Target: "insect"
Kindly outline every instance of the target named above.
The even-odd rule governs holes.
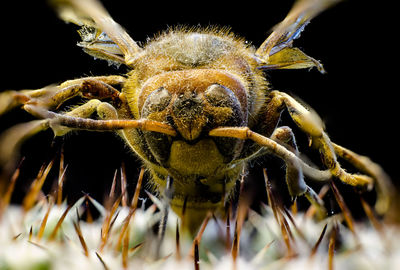
[[[305,181],[305,177],[318,181],[329,181],[334,177],[350,185],[370,190],[376,182],[378,194],[376,209],[381,212],[386,210],[389,203],[390,185],[381,167],[370,160],[332,142],[325,132],[323,122],[314,111],[284,92],[272,91],[264,75],[265,70],[317,68],[320,72],[324,72],[323,66],[316,60],[292,45],[312,18],[338,0],[298,0],[287,16],[258,48],[251,46],[225,29],[211,28],[173,28],[153,39],[143,46],[139,46],[110,16],[100,3],[94,0],[70,0],[65,1],[53,1],[62,19],[81,26],[80,33],[82,40],[79,44],[86,53],[114,64],[127,66],[130,70],[126,75],[87,77],[67,81],[57,86],[50,86],[37,90],[7,91],[0,94],[0,114],[18,106],[39,119],[19,125],[5,132],[1,145],[0,158],[3,163],[12,155],[20,141],[40,131],[51,128],[56,136],[62,136],[73,130],[115,131],[139,158],[150,173],[155,192],[159,194],[169,194],[169,204],[189,230],[195,231],[208,213],[222,211],[226,202],[233,196],[235,183],[247,168],[248,162],[262,155],[275,155],[286,163],[286,181],[291,197],[304,196],[323,211],[323,203],[316,193]],[[287,109],[292,119],[309,138],[310,144],[320,151],[325,168],[319,169],[311,166],[301,159],[292,130],[285,126],[278,126],[281,114]],[[87,102],[68,111],[59,110],[65,102],[77,96],[85,98]],[[338,157],[346,159],[364,174],[347,173],[337,161]]]

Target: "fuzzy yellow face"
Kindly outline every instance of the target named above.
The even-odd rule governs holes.
[[[194,29],[190,30],[178,29],[162,35],[144,47],[144,51],[134,62],[136,69],[130,74],[123,88],[123,92],[128,102],[130,115],[126,115],[127,108],[119,116],[123,118],[148,119],[170,124],[177,132],[177,136],[173,137],[161,133],[136,130],[124,131],[124,137],[133,150],[141,156],[152,175],[156,191],[163,192],[166,186],[166,179],[169,175],[174,180],[172,207],[192,228],[199,226],[207,213],[224,207],[225,201],[229,199],[236,181],[243,170],[247,159],[259,149],[234,138],[220,138],[207,136],[209,131],[220,126],[242,127],[253,126],[258,122],[260,111],[265,110],[265,102],[268,91],[266,82],[253,57],[254,48],[246,46],[242,40],[236,38],[227,31]]]

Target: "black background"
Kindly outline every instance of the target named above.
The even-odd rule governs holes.
[[[395,61],[395,41],[389,14],[390,8],[373,1],[344,1],[312,20],[295,44],[305,52],[323,63],[327,71],[323,76],[315,70],[282,70],[268,72],[268,77],[274,89],[285,91],[299,97],[314,108],[326,123],[327,131],[333,141],[361,154],[367,155],[384,167],[395,183],[399,183],[398,161],[399,149],[397,126],[399,122],[396,94],[398,87],[391,72],[398,67],[388,66]],[[84,53],[76,44],[79,39],[76,26],[60,21],[45,1],[14,1],[2,7],[1,27],[1,61],[2,65],[0,90],[15,89],[34,89],[82,76],[122,74],[127,70],[109,67],[105,61],[95,60]],[[177,24],[208,26],[212,25],[229,26],[236,34],[245,38],[255,46],[260,45],[267,36],[272,26],[282,20],[289,10],[294,1],[263,1],[262,5],[251,2],[232,1],[225,3],[198,1],[179,3],[146,1],[140,3],[136,1],[108,0],[103,3],[115,20],[125,27],[134,40],[143,43],[157,33]],[[121,160],[125,160],[128,174],[133,180],[138,171],[138,162],[118,138],[111,134],[82,132],[69,135],[64,139],[65,156],[69,167],[66,190],[70,197],[80,196],[84,191],[100,198],[109,187],[115,170],[120,167]],[[31,173],[26,172],[25,178],[33,176],[43,162],[51,154],[52,132],[46,132],[25,143],[23,150],[26,160],[23,167],[33,169]],[[18,121],[32,119],[25,112],[12,112],[0,118],[2,129]],[[19,189],[24,190],[29,186],[21,181]],[[308,147],[301,144],[300,150]]]

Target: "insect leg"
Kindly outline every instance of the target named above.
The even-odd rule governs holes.
[[[147,131],[153,131],[166,134],[172,136],[176,136],[176,132],[174,128],[167,124],[153,120],[143,119],[134,120],[124,119],[101,120],[89,119],[81,117],[77,117],[65,114],[58,113],[47,110],[37,106],[29,105],[24,105],[24,109],[33,115],[39,118],[43,118],[50,119],[50,125],[53,126],[58,125],[75,129],[94,131],[115,131],[123,129],[141,129]]]
[[[351,163],[355,167],[361,171],[372,176],[376,180],[377,184],[377,200],[375,206],[376,211],[380,214],[386,213],[389,208],[390,204],[393,199],[395,189],[389,177],[382,168],[382,167],[370,160],[370,158],[355,153],[350,150],[336,144],[332,143],[335,152],[338,156]]]
[[[120,92],[112,86],[121,86],[125,83],[125,78],[121,76],[99,76],[97,77],[89,77],[67,81],[58,86],[48,86],[44,88],[36,90],[7,91],[0,94],[0,115],[15,107],[25,104],[29,104],[50,109],[56,109],[69,99],[79,95],[86,98],[92,99],[94,98],[99,99],[110,98],[114,102],[118,103],[121,102],[120,96]]]
[[[236,138],[244,140],[249,139],[264,147],[268,152],[282,159],[287,164],[291,166],[301,166],[303,173],[310,178],[314,180],[321,181],[329,181],[331,178],[331,172],[328,170],[320,170],[312,167],[307,164],[292,152],[272,139],[255,132],[251,131],[248,127],[223,127],[219,128],[216,128],[210,131],[209,134],[210,136],[223,137],[227,137]]]
[[[95,112],[96,112],[97,108],[101,103],[101,101],[97,99],[93,99],[91,100],[90,100],[84,104],[64,114],[64,115],[72,117],[88,118]],[[72,131],[72,128],[67,127],[59,125],[54,121],[50,121],[49,123],[56,137],[57,136],[62,136],[71,131]]]
[[[286,164],[286,180],[288,187],[290,195],[294,197],[304,194],[307,188],[303,176],[302,170],[300,164]],[[291,129],[285,126],[286,127],[280,127],[275,130],[271,137],[274,140],[285,147],[292,152],[297,156],[299,154],[296,143],[294,135]]]
[[[306,108],[293,98],[286,94],[278,91],[273,91],[271,94],[273,99],[281,100],[286,106],[290,115],[294,121],[303,131],[309,135],[312,142],[319,150],[322,155],[324,163],[334,176],[338,178],[345,183],[355,186],[366,186],[371,189],[373,183],[373,179],[366,175],[352,174],[348,173],[342,168],[337,160],[334,148],[328,136],[324,131],[322,121],[316,113]]]
[[[323,201],[319,198],[315,191],[305,183],[302,170],[301,165],[295,166],[292,164],[286,164],[286,180],[289,192],[292,197],[303,195],[308,199],[310,203],[314,205],[318,209],[321,216],[325,216],[326,211],[323,205]],[[299,153],[296,143],[295,137],[292,131],[289,127],[283,126],[285,127],[280,127],[275,130],[271,137],[275,141],[284,146],[292,152],[298,157]]]
[[[47,97],[40,100],[39,104],[43,104],[42,106],[49,108],[57,108],[67,100],[74,97],[79,95],[86,98],[93,99],[101,99],[110,98],[114,102],[120,102],[120,92],[112,86],[115,85],[121,85],[125,82],[125,78],[120,76],[102,76],[100,77],[90,77],[67,81],[58,86],[58,90],[52,95]]]

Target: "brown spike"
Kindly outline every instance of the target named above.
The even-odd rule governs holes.
[[[234,237],[231,252],[234,264],[234,267],[236,267],[236,261],[239,255],[240,247],[240,238],[243,224],[248,212],[250,204],[250,202],[247,197],[241,196],[240,196],[235,225]],[[243,183],[242,181],[242,185],[243,187]]]
[[[235,226],[234,237],[233,239],[231,251],[231,255],[233,259],[234,265],[235,269],[236,267],[236,261],[239,254],[239,240],[238,230],[236,228],[238,227],[237,222],[237,220],[236,219]]]
[[[95,253],[98,259],[99,259],[103,266],[105,270],[109,270],[109,268],[99,254],[97,252]]]
[[[122,250],[122,264],[124,269],[127,269],[128,267],[128,258],[129,244],[130,232],[130,228],[128,227],[124,236]]]
[[[89,200],[89,195],[85,195],[85,206],[86,218],[86,222],[89,223],[93,223],[93,217],[90,209]]]
[[[354,227],[354,223],[352,215],[339,191],[333,181],[331,181],[330,184],[336,200],[338,204],[342,211],[343,215],[344,218],[348,227],[355,237],[357,238],[357,236]]]
[[[59,179],[62,178],[63,175],[65,170],[65,166],[64,153],[64,145],[61,146],[60,155],[59,172]]]
[[[199,242],[198,244],[197,239],[195,239],[193,243],[194,245],[194,257],[193,255],[194,261],[194,266],[195,270],[200,270],[200,266],[199,251]]]
[[[383,224],[380,222],[376,216],[374,211],[368,203],[363,199],[361,195],[360,194],[360,198],[362,206],[366,214],[372,225],[379,234],[381,238],[384,241],[382,241],[385,245],[386,250],[387,250],[389,253],[391,248],[392,247],[388,246],[389,241],[387,241],[387,235],[385,232]]]
[[[134,195],[131,202],[131,208],[137,209],[138,201],[142,184],[143,180],[143,178],[145,170],[144,168],[141,168],[140,173],[139,175],[137,184],[135,190]]]
[[[120,167],[121,175],[121,187],[122,201],[122,206],[124,207],[128,206],[128,201],[129,201],[128,197],[127,188],[127,181],[126,176],[125,165],[122,161],[121,169]]]
[[[279,218],[279,222],[278,223],[280,226],[283,239],[288,251],[287,256],[288,258],[293,257],[295,253],[293,250],[293,248],[290,241],[292,237],[290,229],[288,228],[288,224],[284,216],[281,212],[282,211],[278,211]]]
[[[89,255],[88,247],[87,246],[83,236],[79,225],[79,221],[77,222],[73,222],[73,225],[83,249],[85,256],[88,257]]]
[[[27,195],[24,197],[22,205],[25,212],[32,208],[38,196],[50,170],[52,167],[54,162],[54,158],[47,166],[48,167],[42,166],[42,167],[39,172],[37,177],[32,183],[29,191]]]
[[[179,220],[177,220],[176,227],[176,258],[178,261],[181,260],[180,245],[180,241],[179,224]]]
[[[144,242],[143,242],[141,243],[140,243],[136,245],[129,249],[129,253],[132,253],[141,248],[144,244]]]
[[[226,236],[225,247],[227,251],[229,251],[231,247],[232,243],[231,242],[231,235],[230,214],[231,210],[230,203],[229,205],[226,209]]]
[[[183,203],[182,209],[181,222],[181,227],[184,228],[185,228],[185,218],[186,210],[187,206],[188,196],[185,196]]]
[[[61,173],[58,179],[57,192],[57,205],[61,205],[62,204],[63,188],[64,183],[65,179],[65,174],[68,167],[68,165],[67,164]]]
[[[118,170],[115,170],[115,171],[112,183],[108,197],[106,198],[104,203],[105,209],[109,210],[111,208],[115,201],[114,201],[116,193],[115,192],[116,182]]]
[[[284,211],[282,205],[281,207],[275,196],[273,193],[272,187],[270,182],[269,182],[267,174],[265,169],[263,169],[264,176],[266,188],[267,189],[268,201],[271,208],[273,212],[275,219],[279,226],[280,226],[283,239],[288,251],[288,257],[292,257],[295,253],[292,246],[290,240],[294,238],[293,237],[289,226],[284,215],[283,215],[282,211]]]
[[[128,215],[125,219],[122,226],[121,231],[119,235],[117,243],[115,247],[115,248],[117,252],[120,248],[123,242],[122,242],[124,238],[125,234],[127,231],[129,227],[130,220],[133,219],[135,212],[136,209],[131,209],[128,214]]]
[[[32,241],[33,229],[31,225],[29,232],[28,239],[29,243],[30,242]]]
[[[11,239],[14,241],[15,241],[23,234],[21,233],[18,234]]]
[[[337,229],[337,224],[335,223],[332,229],[329,242],[328,253],[328,269],[330,270],[334,270],[334,254],[336,242]]]
[[[2,216],[2,212],[6,210],[11,200],[12,195],[15,187],[16,180],[18,179],[20,172],[20,168],[25,158],[22,158],[22,159],[14,172],[11,178],[10,182],[4,195],[2,199],[1,201],[0,199],[0,217]]]
[[[255,258],[252,258],[251,262],[257,265],[261,260],[264,256],[271,246],[275,241],[276,240],[272,240],[272,241],[266,244],[254,257]]]
[[[166,187],[163,193],[163,199],[161,211],[161,218],[159,223],[158,234],[158,244],[156,247],[156,258],[160,258],[160,252],[163,240],[164,240],[165,233],[168,220],[169,212],[169,202],[173,195],[172,196],[173,190],[172,192],[173,179],[169,175],[166,180]]]
[[[293,217],[289,211],[285,208],[283,208],[284,211],[290,222],[293,226],[295,230],[302,240],[306,243],[308,243],[306,238],[304,234],[297,225]],[[292,238],[293,240],[295,239],[293,238]]]
[[[195,250],[195,244],[199,245],[201,241],[202,237],[203,234],[207,226],[209,221],[212,216],[212,214],[210,211],[206,216],[193,242],[191,254],[191,256],[194,256]]]
[[[297,197],[295,197],[291,206],[291,212],[294,214],[292,215],[297,215],[298,211]]]
[[[316,253],[320,244],[321,244],[323,238],[326,232],[327,226],[329,224],[326,224],[323,229],[317,241],[311,251],[310,258],[312,258]]]
[[[37,237],[39,241],[41,239],[44,233],[44,232],[47,222],[50,211],[52,209],[53,205],[53,200],[50,200],[49,205],[48,203],[48,208],[43,219],[41,223]]]
[[[57,205],[61,205],[62,203],[62,197],[63,185],[65,180],[65,176],[66,170],[68,166],[69,165],[65,166],[64,157],[64,149],[62,145],[60,154],[59,173],[57,189],[57,193],[56,197],[57,199],[56,201]]]
[[[119,215],[120,211],[116,212],[113,218],[110,223],[109,227],[108,232],[110,232],[115,222]]]
[[[125,220],[119,236],[117,244],[115,248],[116,248],[117,251],[120,247],[125,233],[129,225],[130,221],[130,220],[134,218],[135,210],[136,212],[140,192],[143,178],[144,170],[144,168],[142,168],[139,176],[137,184],[135,190],[134,196],[131,203],[130,211],[128,215]]]
[[[104,220],[102,226],[101,232],[101,236],[100,249],[99,247],[100,252],[102,252],[106,244],[109,237],[109,233],[111,230],[112,225],[115,221],[115,220],[118,215],[115,215],[114,219],[112,218],[114,214],[118,208],[122,198],[119,195],[119,197],[114,203],[110,211],[108,211],[107,215]]]
[[[270,206],[273,212],[275,219],[278,223],[279,225],[279,221],[277,211],[277,207],[274,196],[273,197],[272,187],[267,175],[266,169],[264,167],[263,172],[267,193],[268,199],[268,203]]]
[[[54,229],[49,238],[50,241],[54,239],[64,220],[68,212],[69,212],[73,205],[71,205],[73,204],[69,205],[63,213],[59,220],[58,221]]]
[[[373,226],[379,233],[384,234],[383,231],[383,226],[380,222],[375,215],[374,211],[367,202],[363,199],[361,195],[360,196],[360,200],[365,213]]]

